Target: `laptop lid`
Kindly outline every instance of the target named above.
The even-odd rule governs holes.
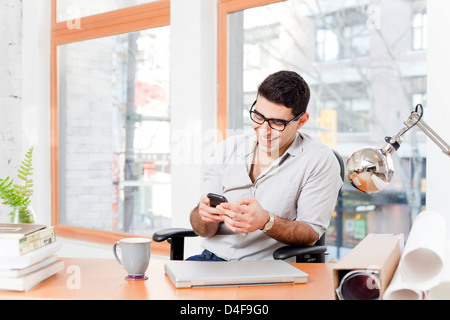
[[[281,260],[264,260],[262,261],[241,261],[219,262],[181,261],[173,261],[165,264],[165,271],[172,282],[177,288],[184,288],[208,286],[224,286],[247,285],[279,284],[294,283],[305,283],[308,279],[308,274]]]

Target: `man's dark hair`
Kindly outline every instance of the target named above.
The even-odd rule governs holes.
[[[303,112],[306,112],[310,97],[310,93],[309,86],[301,76],[295,72],[291,71],[279,71],[270,75],[262,82],[258,88],[258,95],[262,96],[273,103],[280,104],[292,109],[292,114],[296,116]]]

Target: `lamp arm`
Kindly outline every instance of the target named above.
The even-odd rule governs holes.
[[[402,143],[402,135],[408,131],[414,124],[412,124],[412,125],[407,122],[409,118],[404,121],[405,127],[404,127],[395,135],[391,137],[389,136],[385,137],[386,142],[381,149],[385,154],[391,154],[395,152],[399,148],[401,143]]]
[[[405,127],[404,127],[394,136],[385,138],[386,144],[381,149],[388,153],[392,153],[398,149],[402,141],[402,135],[414,126],[417,125],[446,155],[450,156],[450,146],[424,121],[422,120],[420,115],[416,112],[412,112],[409,116],[404,122]]]
[[[450,156],[450,147],[437,133],[422,120],[421,119],[418,123],[417,121],[417,126],[437,145],[446,155]]]
[[[412,112],[410,116],[404,121],[404,124],[409,127],[408,129],[415,125],[417,125],[446,155],[450,156],[450,146],[431,128],[426,122],[422,120],[420,115],[416,112]]]

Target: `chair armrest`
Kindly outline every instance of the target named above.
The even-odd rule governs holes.
[[[274,259],[279,260],[283,260],[288,258],[300,256],[304,255],[319,254],[325,254],[327,247],[325,246],[311,246],[307,247],[301,246],[289,245],[280,248],[274,251],[273,255]]]
[[[152,237],[155,242],[161,242],[167,240],[170,244],[170,260],[184,260],[184,237],[194,237],[198,235],[191,229],[179,228],[167,228],[165,229],[159,230],[154,233]]]
[[[180,228],[167,228],[165,229],[159,230],[154,233],[152,237],[154,241],[159,242],[161,242],[167,240],[171,238],[180,237],[193,237],[197,236],[193,230],[192,229]]]

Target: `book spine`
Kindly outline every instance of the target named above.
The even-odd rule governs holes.
[[[46,237],[39,239],[34,240],[30,242],[22,243],[19,246],[19,250],[21,255],[42,247],[51,243],[55,242],[56,238],[55,238],[54,234],[51,234]]]
[[[56,237],[55,236],[54,227],[50,227],[26,236],[19,240],[19,254],[25,254],[39,248],[56,241]]]

